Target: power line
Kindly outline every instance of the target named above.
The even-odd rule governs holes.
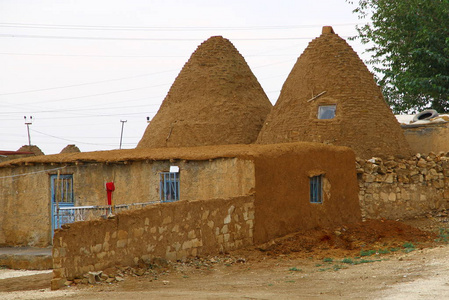
[[[104,146],[112,146],[116,144],[102,143],[95,143],[83,142],[70,139],[63,138],[56,136],[44,133],[36,130],[31,130],[34,132],[57,139],[66,141],[73,142],[79,144],[94,145],[99,146],[103,145]]]
[[[47,88],[30,90],[16,92],[4,93],[0,93],[0,96],[18,94],[28,93],[35,92],[45,91],[59,89],[75,87],[82,86],[97,84],[109,82],[117,81],[136,78],[149,76],[159,74],[172,72],[179,71],[177,70],[169,70],[167,71],[163,71],[131,76],[118,78],[105,80],[98,81],[85,83],[69,85],[56,87]]]
[[[201,41],[205,38],[128,38],[106,37],[98,37],[76,36],[58,36],[36,35],[14,34],[0,34],[0,37],[9,38],[27,38],[50,39],[61,39],[84,40],[99,40],[122,41],[167,41],[177,42],[186,41]],[[306,39],[311,40],[315,37],[269,37],[267,38],[233,38],[232,41],[258,41],[281,40],[302,40]],[[342,38],[347,38],[346,36]]]
[[[141,87],[129,89],[112,91],[108,92],[93,94],[88,95],[71,97],[58,99],[50,100],[35,102],[32,104],[36,104],[47,103],[56,102],[68,100],[78,99],[92,97],[107,95],[132,91],[146,89],[155,87],[166,86],[170,84],[158,84],[160,85],[156,85]]]
[[[307,28],[322,27],[322,24],[313,24],[291,25],[263,26],[246,26],[236,27],[228,26],[200,27],[196,26],[192,27],[185,26],[181,27],[167,27],[159,26],[155,27],[135,26],[113,26],[91,25],[69,25],[71,24],[64,25],[28,23],[0,23],[0,27],[26,28],[37,29],[75,30],[110,31],[198,31],[221,30],[239,31],[254,30],[269,30],[292,29]],[[351,26],[360,25],[366,23],[341,23],[339,24],[331,24],[335,27],[340,26]]]
[[[184,58],[184,55],[106,55],[84,54],[59,54],[37,53],[16,53],[0,52],[0,55],[4,55],[27,56],[35,56],[58,57],[93,57],[98,58],[96,57],[105,58]],[[252,57],[256,56],[261,57],[266,57],[273,56],[275,57],[280,56],[284,56],[295,55],[293,54],[274,54],[272,55],[247,55],[244,57]]]

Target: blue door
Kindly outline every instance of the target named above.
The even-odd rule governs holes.
[[[69,208],[74,206],[73,181],[73,175],[51,175],[51,211],[52,233],[52,239],[55,229],[61,228],[61,225],[74,222],[74,214],[73,210],[67,210],[63,208]]]

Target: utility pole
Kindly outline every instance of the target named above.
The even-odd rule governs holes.
[[[123,131],[124,127],[124,123],[128,122],[126,121],[128,120],[120,120],[121,124],[122,122],[121,130],[120,145],[119,149],[121,149],[122,145]]]
[[[25,122],[26,127],[27,125],[28,141],[29,146],[31,146],[30,132],[29,127],[31,124],[32,126],[32,116],[28,117],[31,119],[28,120],[26,116],[24,116]]]

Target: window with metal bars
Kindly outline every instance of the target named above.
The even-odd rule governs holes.
[[[178,201],[179,199],[179,172],[164,172],[160,173],[160,198],[161,202],[171,202]]]
[[[323,182],[323,175],[320,175],[316,176],[310,177],[310,202],[313,203],[322,203],[323,201],[323,194],[322,190]]]

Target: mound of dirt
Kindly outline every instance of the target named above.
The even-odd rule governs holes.
[[[290,255],[298,257],[308,257],[312,256],[320,258],[330,256],[345,256],[356,255],[363,251],[377,250],[384,251],[395,251],[409,247],[413,247],[421,248],[435,246],[437,237],[436,233],[421,230],[397,221],[387,220],[369,220],[354,224],[349,224],[335,228],[319,228],[312,230],[298,232],[269,242],[256,248],[265,255],[269,256]]]

